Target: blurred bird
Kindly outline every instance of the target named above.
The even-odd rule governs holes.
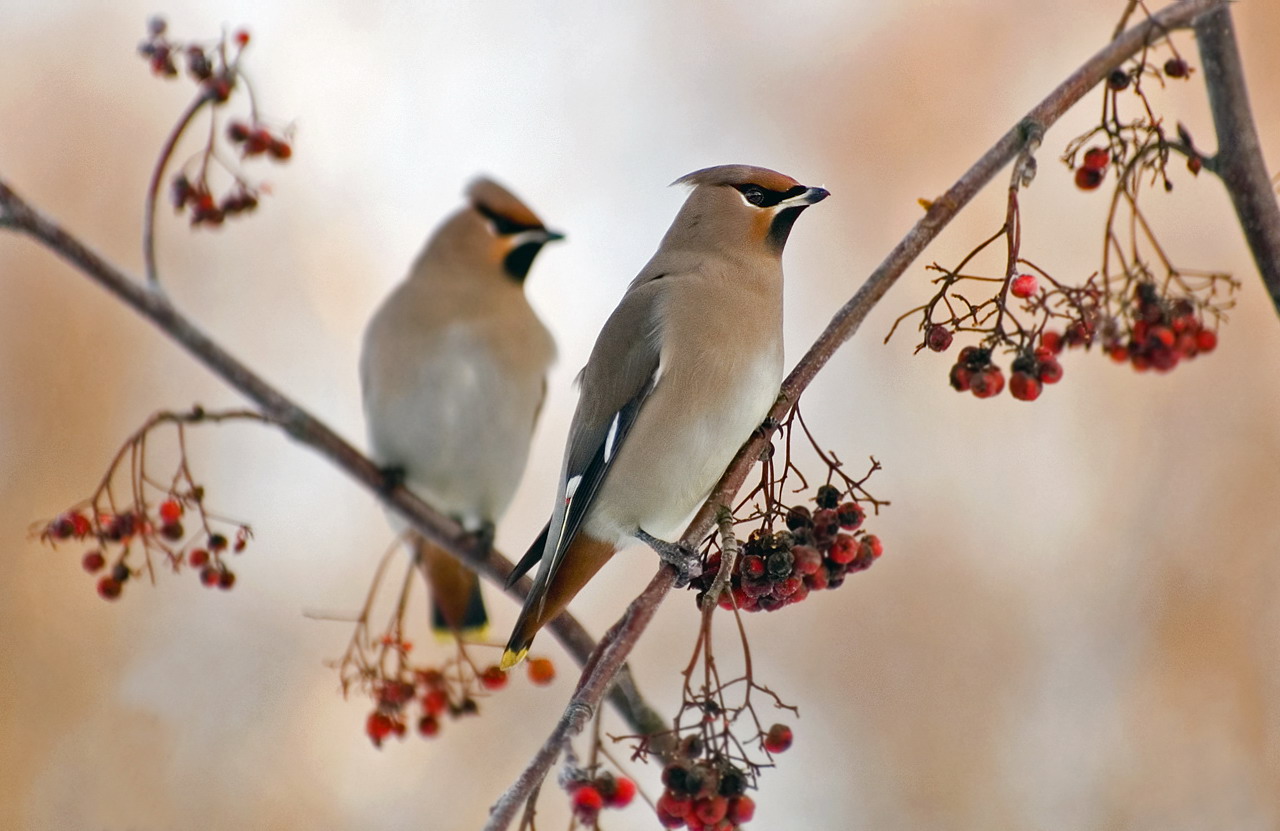
[[[694,188],[649,263],[641,270],[604,326],[579,377],[580,399],[572,423],[551,521],[514,570],[509,583],[542,561],[501,661],[505,669],[522,661],[536,632],[557,614],[631,536],[644,541],[679,568],[688,568],[693,553],[663,539],[677,534],[776,399],[783,374],[781,253],[798,214],[829,195],[825,189],[803,186],[788,176],[760,167],[729,165],[698,170],[676,181]]]
[[[478,178],[467,189],[468,204],[446,220],[428,241],[407,276],[380,306],[365,330],[360,369],[370,445],[374,459],[429,504],[457,519],[482,548],[491,545],[494,525],[510,503],[525,467],[533,429],[545,396],[547,372],[555,357],[555,342],[527,302],[522,286],[542,245],[564,236],[546,228],[540,219],[514,195],[490,179]],[[420,535],[410,531],[409,538],[430,585],[435,630],[463,638],[478,637],[488,621],[476,574]]]

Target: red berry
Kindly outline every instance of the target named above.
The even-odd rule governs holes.
[[[1035,401],[1042,392],[1042,384],[1039,379],[1023,371],[1017,371],[1011,374],[1009,382],[1009,388],[1012,396],[1016,399],[1026,401]]]
[[[925,342],[929,349],[936,352],[942,352],[948,349],[952,342],[953,338],[952,332],[944,326],[936,324],[929,327],[926,333]]]
[[[755,802],[746,794],[736,796],[729,800],[727,818],[735,825],[741,825],[753,820],[755,809]]]
[[[507,675],[502,669],[495,665],[486,668],[480,675],[480,681],[485,688],[491,690],[497,690],[503,688],[507,682]]]
[[[105,564],[105,559],[103,555],[100,551],[94,550],[85,554],[82,559],[82,567],[89,573],[95,573],[101,570]]]
[[[1094,147],[1086,151],[1083,157],[1083,167],[1093,169],[1099,171],[1103,171],[1110,164],[1110,153],[1106,148]]]
[[[430,716],[438,716],[446,710],[448,705],[448,698],[446,692],[440,689],[432,689],[423,696],[423,708]]]
[[[693,805],[693,813],[704,825],[713,826],[725,818],[728,808],[728,801],[722,796],[716,796],[700,798]]]
[[[1011,284],[1010,292],[1016,297],[1025,299],[1034,295],[1038,289],[1038,282],[1035,276],[1030,274],[1021,274],[1014,278]]]
[[[273,139],[268,146],[267,151],[272,158],[279,161],[285,161],[291,158],[292,152],[291,145],[285,141]]]
[[[111,576],[104,576],[97,582],[97,592],[103,598],[109,600],[115,600],[121,595],[122,589],[122,583]]]
[[[432,715],[428,714],[421,717],[418,722],[418,730],[421,735],[425,737],[433,737],[439,733],[441,728],[439,721]]]
[[[625,777],[618,777],[615,782],[615,787],[608,800],[608,806],[616,808],[621,808],[629,805],[636,793],[636,787],[635,782]]]
[[[192,567],[198,568],[206,565],[209,561],[209,555],[207,551],[203,549],[193,549],[188,553],[187,558],[188,564]]]
[[[1208,330],[1201,330],[1195,335],[1196,342],[1196,346],[1199,352],[1206,353],[1213,351],[1217,344],[1218,339],[1215,332]]]
[[[1155,326],[1150,329],[1147,340],[1157,342],[1162,346],[1167,348],[1174,346],[1175,338],[1173,331],[1169,328],[1165,326]]]
[[[70,515],[73,534],[78,538],[82,538],[90,533],[92,529],[92,525],[89,519],[83,515],[77,512]]]
[[[1092,190],[1097,188],[1101,185],[1105,178],[1105,173],[1101,170],[1088,167],[1081,167],[1076,170],[1074,179],[1076,186],[1083,190]]]
[[[1060,364],[1057,360],[1051,358],[1047,360],[1040,361],[1037,372],[1037,377],[1040,382],[1046,384],[1054,384],[1061,380],[1063,374],[1063,370]]]
[[[234,40],[239,47],[244,48],[250,41],[250,35],[248,31],[244,29],[238,29],[234,35]]]
[[[388,715],[376,710],[368,716],[366,723],[366,733],[372,741],[375,747],[380,747],[382,742],[394,729],[393,721]]]
[[[180,502],[171,499],[165,501],[160,504],[158,511],[160,517],[164,522],[169,523],[178,521],[183,516],[183,508]]]
[[[793,567],[795,574],[803,576],[816,573],[822,566],[822,555],[816,548],[806,545],[797,545],[792,549],[793,561]]]
[[[979,372],[974,374],[971,383],[971,391],[977,398],[988,398],[997,395],[1003,390],[1005,383],[1003,374],[999,367],[993,365],[985,368]]]
[[[758,580],[764,577],[767,567],[764,558],[756,555],[747,555],[741,559],[740,571],[744,578],[751,580]]]
[[[574,791],[572,797],[573,810],[580,820],[588,822],[596,816],[605,803],[599,791],[594,786],[584,784]]]
[[[961,363],[956,363],[951,369],[949,378],[951,386],[957,391],[961,392],[968,391],[972,385],[973,373],[968,367]]]
[[[870,554],[871,558],[877,559],[883,555],[883,545],[878,536],[869,534],[864,537],[861,544],[864,551]]]
[[[858,546],[855,538],[847,534],[840,533],[832,543],[828,555],[832,561],[841,564],[846,564],[853,561],[857,557]]]
[[[1200,156],[1189,156],[1187,163],[1187,169],[1194,175],[1198,175],[1203,165],[1203,163]]]
[[[1164,65],[1164,71],[1167,76],[1174,78],[1178,78],[1187,77],[1189,70],[1188,64],[1182,59],[1175,57],[1167,60]]]
[[[530,681],[535,684],[542,685],[548,684],[555,678],[555,670],[553,662],[549,659],[545,658],[534,658],[529,661],[528,674]]]
[[[764,749],[770,753],[781,753],[792,747],[793,735],[790,728],[782,724],[774,724],[769,729],[764,738]]]
[[[1042,333],[1041,338],[1041,347],[1048,349],[1051,353],[1056,354],[1061,353],[1063,346],[1063,339],[1061,334],[1052,330],[1047,330]]]
[[[200,573],[200,579],[203,585],[207,587],[213,587],[218,585],[220,581],[220,574],[218,569],[212,566],[205,566]]]

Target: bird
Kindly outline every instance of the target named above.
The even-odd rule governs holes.
[[[805,209],[830,195],[826,188],[806,186],[777,171],[748,165],[723,165],[697,170],[672,183],[692,188],[653,256],[631,283],[605,323],[578,378],[580,396],[571,425],[551,518],[510,576],[508,586],[538,563],[538,570],[501,659],[504,670],[517,665],[526,655],[537,631],[555,617],[612,556],[635,537],[687,574],[693,552],[669,542],[706,497],[740,446],[762,422],[779,393],[783,370],[781,255],[794,222]]]
[[[547,392],[547,375],[557,355],[554,340],[525,297],[524,284],[536,256],[545,244],[565,238],[562,233],[548,229],[535,213],[507,189],[488,177],[478,177],[465,189],[466,204],[442,222],[427,241],[406,276],[375,311],[364,332],[360,362],[362,395],[371,455],[393,483],[401,483],[438,510],[455,518],[481,549],[491,545],[495,525],[511,501],[524,471],[534,429]],[[477,574],[420,534],[409,530],[407,538],[428,582],[434,631],[464,641],[482,637],[488,621]]]

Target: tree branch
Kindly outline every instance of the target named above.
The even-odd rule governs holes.
[[[1276,308],[1280,314],[1280,209],[1266,168],[1248,99],[1244,75],[1229,8],[1224,5],[1197,18],[1194,28],[1218,142],[1217,154],[1209,166],[1224,182],[1258,269]]]
[[[1110,73],[1149,42],[1168,31],[1188,27],[1200,15],[1211,10],[1226,11],[1229,0],[1180,0],[1118,36],[1081,66],[1012,128],[944,193],[930,204],[925,214],[842,307],[784,381],[778,399],[769,414],[768,428],[762,428],[742,447],[680,541],[693,548],[712,530],[719,507],[731,504],[752,468],[767,450],[776,427],[835,351],[855,333],[869,312],[924,249],[987,183],[1022,152],[1029,140],[1038,141],[1051,125]],[[664,565],[615,625],[601,639],[578,688],[542,750],[494,806],[485,830],[498,831],[508,828],[535,785],[541,782],[564,746],[586,723],[582,713],[594,712],[606,679],[621,666],[656,608],[675,583],[675,573]]]
[[[403,486],[389,487],[381,469],[328,426],[288,398],[208,337],[170,303],[157,288],[148,288],[107,261],[21,198],[4,180],[0,179],[0,228],[7,227],[31,235],[170,336],[209,369],[260,407],[265,417],[301,443],[310,446],[405,517],[421,533],[498,585],[503,585],[514,565],[495,549],[483,555],[476,552],[457,523],[438,512]],[[609,700],[634,730],[646,734],[664,729],[664,720],[643,701],[628,671],[621,674]],[[596,643],[576,619],[563,614],[550,624],[551,631],[581,666],[591,654]],[[532,586],[527,576],[508,592],[521,601]]]

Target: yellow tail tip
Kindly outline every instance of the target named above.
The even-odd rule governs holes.
[[[529,652],[528,646],[515,653],[509,649],[504,650],[499,666],[503,671],[507,671],[513,668],[523,661]]]

